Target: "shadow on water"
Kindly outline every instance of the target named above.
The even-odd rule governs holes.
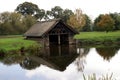
[[[41,66],[41,65],[45,65],[53,69],[57,70],[62,71],[66,70],[66,67],[70,65],[70,64],[74,62],[76,66],[78,71],[83,71],[85,67],[86,61],[86,57],[88,54],[90,50],[89,48],[79,48],[78,46],[74,45],[63,45],[59,46],[53,45],[49,47],[44,47],[39,50],[37,49],[35,49],[35,53],[33,50],[29,50],[29,51],[24,53],[24,55],[18,51],[11,52],[13,53],[11,54],[5,54],[5,52],[3,56],[3,54],[0,54],[0,62],[1,62],[6,65],[19,64],[22,68],[27,69],[29,70],[34,69]],[[97,53],[103,57],[104,59],[109,61],[114,55],[115,57],[115,55],[119,49],[118,47],[103,47],[101,48],[96,48]]]

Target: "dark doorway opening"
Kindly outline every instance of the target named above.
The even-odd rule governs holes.
[[[57,35],[49,35],[49,41],[50,45],[54,45],[52,44],[57,45],[58,45],[59,41],[60,39],[60,46],[61,45],[66,45],[67,44],[68,46],[69,42],[68,34],[62,34],[61,33],[60,38],[59,40],[59,36]]]
[[[63,44],[69,44],[68,34],[61,34],[60,37],[60,43]]]
[[[58,35],[49,35],[49,42],[51,46],[53,44],[58,45]]]

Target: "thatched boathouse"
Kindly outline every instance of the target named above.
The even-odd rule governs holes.
[[[41,42],[43,45],[48,46],[52,44],[62,45],[63,44],[75,44],[76,42],[77,41],[73,39],[73,36],[78,33],[76,30],[75,30],[70,26],[64,23],[62,20],[58,19],[59,20],[53,20],[38,22],[31,27],[24,35],[26,38],[27,39],[33,39]]]

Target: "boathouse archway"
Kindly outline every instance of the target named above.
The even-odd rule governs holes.
[[[58,35],[49,35],[49,43],[50,45],[54,44],[58,45]]]
[[[69,44],[69,35],[67,34],[60,34],[58,35],[49,35],[49,44],[52,45],[54,44],[57,45]]]

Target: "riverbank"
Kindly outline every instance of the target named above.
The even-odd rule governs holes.
[[[116,44],[119,45],[120,45],[120,31],[116,31],[114,32],[107,32],[109,33],[103,32],[80,32],[80,34],[75,35],[75,37],[73,38],[77,39],[79,45],[81,46],[85,45],[86,46],[90,46],[88,45],[93,46],[99,45],[100,47],[101,43],[103,45],[107,45],[107,46]],[[24,37],[23,37],[20,35],[11,35],[9,36],[0,36],[0,50],[4,50],[8,51],[21,49],[22,47],[26,48],[36,44],[37,46],[37,42],[35,41],[29,40],[25,40]]]
[[[73,38],[77,39],[78,43],[78,44],[83,45],[100,45],[101,44],[106,45],[110,45],[115,44],[120,45],[120,31],[117,31],[113,32],[107,32],[109,33],[103,32],[80,32],[80,34],[75,35],[75,37]]]
[[[10,51],[13,50],[18,50],[24,47],[25,48],[29,47],[38,43],[34,42],[36,41],[26,40],[23,38],[25,37],[19,36],[14,35],[16,36],[11,35],[13,36],[2,36],[0,39],[0,50]]]

